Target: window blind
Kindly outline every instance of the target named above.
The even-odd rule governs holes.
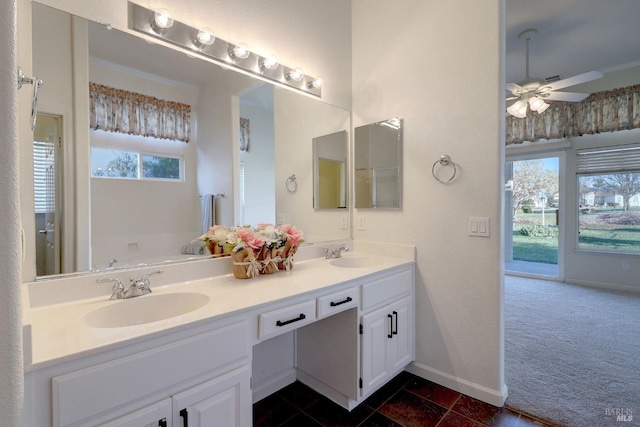
[[[640,145],[632,145],[628,146],[623,146],[577,150],[577,174],[595,174],[627,172],[636,172],[640,171]]]
[[[46,164],[47,152],[48,151],[46,142],[34,141],[33,146],[34,170],[34,191],[35,213],[46,213],[46,174],[47,168]]]

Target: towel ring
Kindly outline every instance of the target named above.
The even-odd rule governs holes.
[[[451,182],[455,177],[457,172],[457,168],[455,164],[448,155],[441,155],[439,160],[434,163],[432,167],[432,174],[435,179],[442,184],[446,184]],[[436,166],[438,165],[445,167],[447,166],[451,166],[453,172],[449,178],[445,180],[441,179],[436,173]]]
[[[295,193],[297,190],[297,182],[295,174],[293,174],[287,178],[285,183],[287,191],[291,193]]]

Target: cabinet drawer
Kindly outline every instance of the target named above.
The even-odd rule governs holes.
[[[347,289],[317,298],[317,313],[319,319],[331,315],[357,306],[359,293],[357,287],[353,287],[348,289]]]
[[[292,305],[276,310],[260,314],[258,319],[259,323],[258,333],[258,337],[262,339],[277,335],[284,332],[290,331],[299,327],[315,321],[316,317],[316,305],[315,300],[312,300]]]
[[[403,295],[410,293],[413,287],[413,272],[411,268],[391,275],[374,280],[362,286],[362,310],[366,311],[380,305],[394,300]]]
[[[180,382],[197,377],[207,372],[249,358],[250,350],[246,322],[240,322],[199,335],[112,361],[52,378],[53,427],[65,426],[76,423],[101,413],[172,386]]]

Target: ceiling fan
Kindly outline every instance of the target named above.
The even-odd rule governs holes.
[[[598,79],[603,77],[603,74],[597,71],[591,71],[568,78],[551,82],[541,78],[531,78],[529,75],[529,43],[531,36],[537,33],[537,29],[529,29],[519,33],[519,38],[525,40],[526,48],[526,78],[518,83],[506,83],[506,89],[511,92],[513,96],[506,99],[508,101],[517,100],[507,108],[507,112],[515,117],[522,118],[526,117],[528,108],[539,113],[543,112],[548,108],[550,104],[544,101],[550,100],[574,102],[578,102],[586,98],[590,94],[582,93],[560,92],[556,90]]]

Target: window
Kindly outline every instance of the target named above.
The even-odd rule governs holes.
[[[151,179],[174,180],[181,180],[182,158],[177,156],[149,154],[116,150],[96,147],[92,147],[92,168],[92,177],[131,179]]]
[[[577,151],[578,217],[578,249],[630,252],[640,252],[640,146],[617,147],[582,150]]]
[[[34,168],[34,191],[35,213],[42,213],[46,212],[47,204],[47,193],[46,178],[48,166],[47,165],[47,154],[49,151],[48,143],[41,141],[34,141],[33,146]]]

